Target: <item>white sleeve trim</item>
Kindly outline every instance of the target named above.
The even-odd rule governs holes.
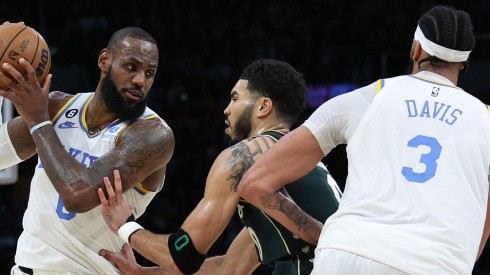
[[[333,148],[340,144],[347,144],[352,136],[373,99],[376,92],[376,82],[369,85],[331,99],[321,105],[302,125],[306,127],[310,130],[317,140],[324,154],[328,154]]]

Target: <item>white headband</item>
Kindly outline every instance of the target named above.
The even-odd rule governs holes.
[[[414,36],[414,39],[420,43],[423,50],[432,56],[438,57],[442,60],[450,62],[463,62],[468,60],[471,51],[460,51],[447,48],[434,43],[426,38],[421,30],[419,26],[417,26]]]

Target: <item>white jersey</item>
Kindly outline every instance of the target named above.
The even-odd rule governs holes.
[[[348,142],[347,153],[349,161],[347,182],[339,208],[325,223],[317,248],[327,248],[344,250],[383,263],[410,274],[471,274],[476,259],[485,221],[489,188],[488,179],[490,160],[490,118],[486,106],[477,99],[451,84],[449,80],[435,73],[421,72],[411,76],[403,76],[377,81],[379,93],[375,96],[374,84],[333,99],[320,107],[304,124],[315,135],[325,154],[338,144]],[[336,112],[343,106],[358,106],[343,112]]]
[[[28,206],[23,218],[23,226],[24,230],[18,241],[15,261],[18,265],[30,268],[36,271],[42,270],[41,274],[118,274],[116,268],[109,262],[97,254],[103,248],[113,252],[119,252],[124,244],[123,240],[111,232],[102,217],[100,205],[85,213],[73,213],[67,212],[63,205],[63,201],[51,183],[39,160],[31,184]],[[119,133],[128,125],[126,121],[117,120],[109,125],[102,131],[94,136],[88,136],[85,116],[87,108],[93,97],[93,93],[78,94],[68,101],[53,119],[53,125],[55,130],[66,150],[83,165],[88,166],[99,157],[112,150]],[[156,193],[147,191],[139,183],[123,194],[125,199],[133,208],[133,214],[135,218],[139,217],[144,211]],[[148,107],[140,118],[145,119],[160,118]],[[160,185],[157,192],[162,189]]]

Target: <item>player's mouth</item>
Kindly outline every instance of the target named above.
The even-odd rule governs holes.
[[[125,90],[125,93],[128,99],[128,100],[133,101],[140,101],[143,97],[143,93],[141,91],[137,90]]]
[[[225,134],[229,135],[230,130],[231,132],[230,124],[228,120],[225,120],[225,124],[228,126],[225,130]]]

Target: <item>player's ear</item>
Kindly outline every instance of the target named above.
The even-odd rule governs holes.
[[[423,51],[421,45],[419,41],[414,40],[413,51],[412,49],[411,59],[416,63],[421,59],[422,51]]]
[[[262,97],[258,99],[259,104],[260,103],[258,107],[258,111],[257,115],[260,117],[266,116],[270,114],[271,113],[273,108],[273,104],[271,99],[267,97]]]
[[[100,69],[104,72],[106,72],[110,66],[110,54],[107,49],[102,49],[99,54],[98,61],[98,65]]]

